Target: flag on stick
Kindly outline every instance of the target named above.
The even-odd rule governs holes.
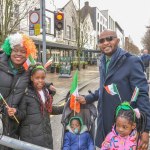
[[[25,70],[29,70],[28,69],[31,64],[34,65],[36,63],[32,56],[30,55],[29,55],[26,61],[23,65],[23,68],[24,66]]]
[[[53,58],[52,57],[45,63],[44,68],[46,68],[52,64]]]
[[[116,95],[117,94],[118,95],[121,102],[122,102],[118,89],[117,90],[117,85],[113,83],[112,84],[105,86],[104,87],[107,92],[111,95]]]
[[[76,71],[73,77],[73,81],[71,86],[70,95],[71,93],[70,102],[70,109],[75,110],[73,111],[79,113],[80,111],[80,103],[76,101],[76,96],[80,95],[78,93],[78,71]]]
[[[135,102],[136,101],[139,94],[139,88],[137,87],[136,86],[132,96],[131,101],[131,102]]]
[[[6,106],[9,107],[6,101],[3,97],[1,93],[0,94],[0,99],[2,99]],[[19,125],[19,122],[15,115],[13,115],[14,118]]]

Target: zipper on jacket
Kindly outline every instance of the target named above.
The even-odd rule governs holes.
[[[79,150],[80,150],[80,133],[78,137],[79,137]]]

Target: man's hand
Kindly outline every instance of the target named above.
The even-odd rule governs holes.
[[[145,132],[143,132],[141,136],[140,145],[139,143],[138,150],[148,150],[149,142],[149,133]]]
[[[85,97],[80,95],[81,96],[77,96],[76,98],[76,102],[77,101],[82,104],[86,104],[86,102]]]

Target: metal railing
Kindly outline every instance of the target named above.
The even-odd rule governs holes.
[[[1,145],[11,148],[18,150],[52,150],[50,149],[39,146],[26,142],[19,140],[6,136],[3,135],[0,140],[0,145]]]

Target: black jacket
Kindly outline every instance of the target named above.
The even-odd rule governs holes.
[[[13,73],[11,70],[11,69],[8,64],[9,57],[7,57],[4,53],[0,53],[0,92],[10,107],[14,107],[17,108],[21,100],[25,90],[28,85],[29,78],[28,74],[29,75],[23,68],[15,76]],[[5,106],[2,100],[0,102],[0,112],[2,113],[3,129],[3,134],[14,138],[18,138],[17,132],[18,130],[18,123],[15,121],[13,117],[9,117],[6,110]],[[0,148],[2,150],[7,150],[11,148],[5,147],[1,145]]]
[[[43,109],[45,110],[41,111],[41,103],[39,98],[36,92],[33,87],[29,86],[25,93],[25,94],[21,103],[18,110],[17,115],[21,123],[20,126],[20,139],[27,142],[44,147],[52,149],[53,148],[53,144],[52,133],[50,122],[50,115],[45,108]],[[63,108],[59,109],[55,106],[56,107],[53,107],[55,114],[61,114],[63,110]]]
[[[20,72],[15,75],[14,75],[10,68],[8,64],[8,60],[9,58],[3,53],[4,54],[0,54],[0,92],[4,98],[7,102],[10,107],[14,107],[17,108],[21,100],[25,90],[28,85],[29,77],[27,72],[23,69],[19,71]],[[15,120],[7,115],[7,112],[3,104],[3,102],[1,99],[1,111],[3,115],[2,119],[4,123],[4,134],[9,136],[12,137],[16,137],[16,132],[18,124],[17,124]]]

